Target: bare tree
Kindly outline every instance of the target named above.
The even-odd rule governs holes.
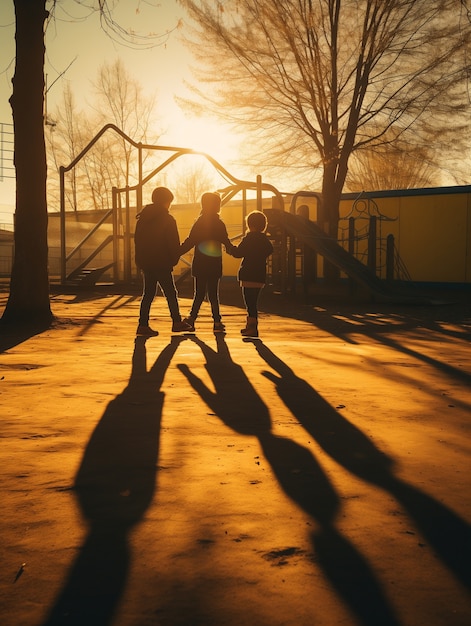
[[[46,179],[46,155],[43,118],[44,92],[44,24],[48,16],[45,6],[45,0],[15,0],[16,36],[16,62],[13,80],[13,91],[10,101],[13,115],[14,131],[14,163],[16,171],[16,202],[14,238],[15,246],[14,260],[11,277],[9,298],[2,318],[2,322],[26,325],[48,326],[52,320],[49,297],[48,269]]]
[[[80,152],[86,144],[86,120],[81,112],[77,110],[73,93],[68,82],[63,91],[62,101],[51,116],[46,120],[46,140],[49,170],[48,183],[48,208],[59,207],[59,187],[58,172],[60,166],[70,163]],[[65,191],[67,203],[75,212],[78,208],[80,183],[80,172],[74,169],[68,174],[68,184]]]
[[[209,85],[204,94],[198,92],[206,106],[248,131],[254,142],[263,145],[263,162],[284,167],[303,164],[315,171],[321,168],[323,205],[319,219],[327,224],[330,234],[337,237],[339,200],[346,180],[351,155],[369,145],[391,144],[398,140],[428,143],[441,130],[456,138],[463,125],[458,116],[468,108],[464,81],[470,37],[470,24],[461,18],[458,0],[372,0],[349,2],[342,0],[240,0],[236,3],[215,3],[208,0],[179,0],[198,25],[188,42],[195,55],[198,77]]]
[[[211,175],[210,169],[205,161],[192,161],[194,162],[178,169],[176,176],[172,176],[173,181],[170,184],[175,191],[176,201],[180,203],[198,203],[203,193],[214,189],[215,183],[214,175]]]
[[[376,146],[368,146],[362,150],[357,150],[352,156],[346,182],[346,190],[353,192],[417,188],[436,185],[441,174],[434,162],[434,155],[431,148],[405,144],[398,139],[391,144],[383,144]]]
[[[46,154],[44,131],[44,60],[45,56],[44,25],[51,16],[46,9],[46,0],[14,0],[16,28],[16,62],[13,80],[13,91],[10,101],[13,115],[14,131],[14,160],[16,171],[15,249],[8,301],[2,317],[2,323],[22,325],[48,326],[53,319],[49,297],[46,183],[47,179]],[[140,37],[135,33],[130,33],[116,24],[106,0],[96,0],[95,6],[100,15],[104,30],[119,41],[135,47],[150,47],[164,43],[170,33]],[[53,12],[57,4],[56,0],[49,0],[48,4]]]
[[[97,130],[110,122],[114,124],[135,141],[146,143],[151,125],[155,101],[153,97],[144,96],[141,85],[129,73],[121,60],[117,59],[113,64],[103,64],[99,70],[97,78],[93,85],[95,90],[96,100],[93,105],[96,113],[95,123]],[[132,147],[121,138],[113,138],[107,149],[113,157],[110,162],[114,163],[114,184],[129,185],[131,177],[137,173],[132,170]],[[155,141],[156,137],[151,138]]]
[[[95,97],[89,107],[89,113],[77,110],[70,86],[66,86],[62,101],[52,114],[48,145],[51,164],[49,179],[50,198],[58,205],[58,171],[60,165],[68,165],[106,124],[113,123],[136,142],[149,143],[148,135],[155,103],[154,97],[148,97],[142,93],[141,85],[129,73],[121,60],[117,59],[114,63],[102,65],[93,84]],[[111,187],[136,184],[138,177],[135,149],[121,137],[113,134],[105,134],[67,175],[66,200],[73,211],[81,208],[109,209]],[[153,136],[151,141],[155,142],[157,138]]]

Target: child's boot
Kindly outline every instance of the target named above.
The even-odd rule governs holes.
[[[195,318],[188,316],[183,320],[189,327],[189,332],[195,332]]]
[[[246,326],[245,328],[240,331],[243,336],[252,337],[258,337],[258,322],[257,318],[253,317],[247,317]]]

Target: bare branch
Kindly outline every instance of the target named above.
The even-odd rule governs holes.
[[[467,56],[470,47],[471,29],[469,22],[464,23],[455,0],[368,0],[358,4],[335,0],[240,0],[234,4],[225,3],[223,12],[210,0],[180,0],[197,26],[186,40],[195,56],[195,77],[206,82],[206,92],[194,90],[199,103],[251,135],[250,148],[254,161],[292,167],[323,168],[322,190],[335,222],[339,197],[346,179],[350,157],[368,146],[388,146],[399,140],[423,145],[437,136],[437,123],[446,118],[447,134],[460,137],[469,100],[467,92]]]

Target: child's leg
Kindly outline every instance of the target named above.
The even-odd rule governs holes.
[[[148,272],[143,272],[143,292],[140,306],[139,325],[146,326],[148,325],[149,321],[150,308],[156,293],[157,284],[158,280],[155,274]]]
[[[158,281],[166,298],[171,317],[174,323],[181,321],[177,292],[172,272],[167,272],[158,275]]]
[[[248,316],[257,319],[258,317],[258,301],[261,288],[257,287],[243,287],[242,289],[244,302],[246,307]]]
[[[245,328],[241,329],[241,333],[243,336],[258,337],[258,310],[257,306],[259,295],[261,290],[260,288],[246,287],[242,288],[244,300],[248,314]]]
[[[207,281],[206,277],[194,277],[194,297],[189,317],[193,320],[196,320],[202,303],[206,295]]]
[[[220,309],[219,300],[219,277],[212,277],[207,280],[208,296],[210,302],[213,320],[216,324],[221,321]]]

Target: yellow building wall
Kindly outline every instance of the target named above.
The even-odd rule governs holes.
[[[466,195],[460,196],[448,196],[428,196],[402,199],[400,211],[400,230],[398,244],[401,256],[409,270],[413,279],[419,281],[450,282],[466,282],[467,230],[469,219]]]
[[[383,241],[384,248],[387,235],[393,234],[396,248],[413,281],[424,282],[471,283],[471,193],[460,192],[452,193],[427,193],[424,189],[424,194],[416,195],[395,194],[388,197],[374,197],[374,193],[368,194],[374,201],[378,210],[369,209],[375,214],[379,214],[387,218],[377,222],[378,235]],[[341,204],[341,218],[351,214],[354,200],[344,200]],[[378,266],[383,265],[385,253],[380,252],[377,259]],[[366,224],[368,220],[361,220],[355,211],[355,222]],[[340,220],[340,233],[346,228],[346,220]],[[366,255],[367,239],[363,244]]]

